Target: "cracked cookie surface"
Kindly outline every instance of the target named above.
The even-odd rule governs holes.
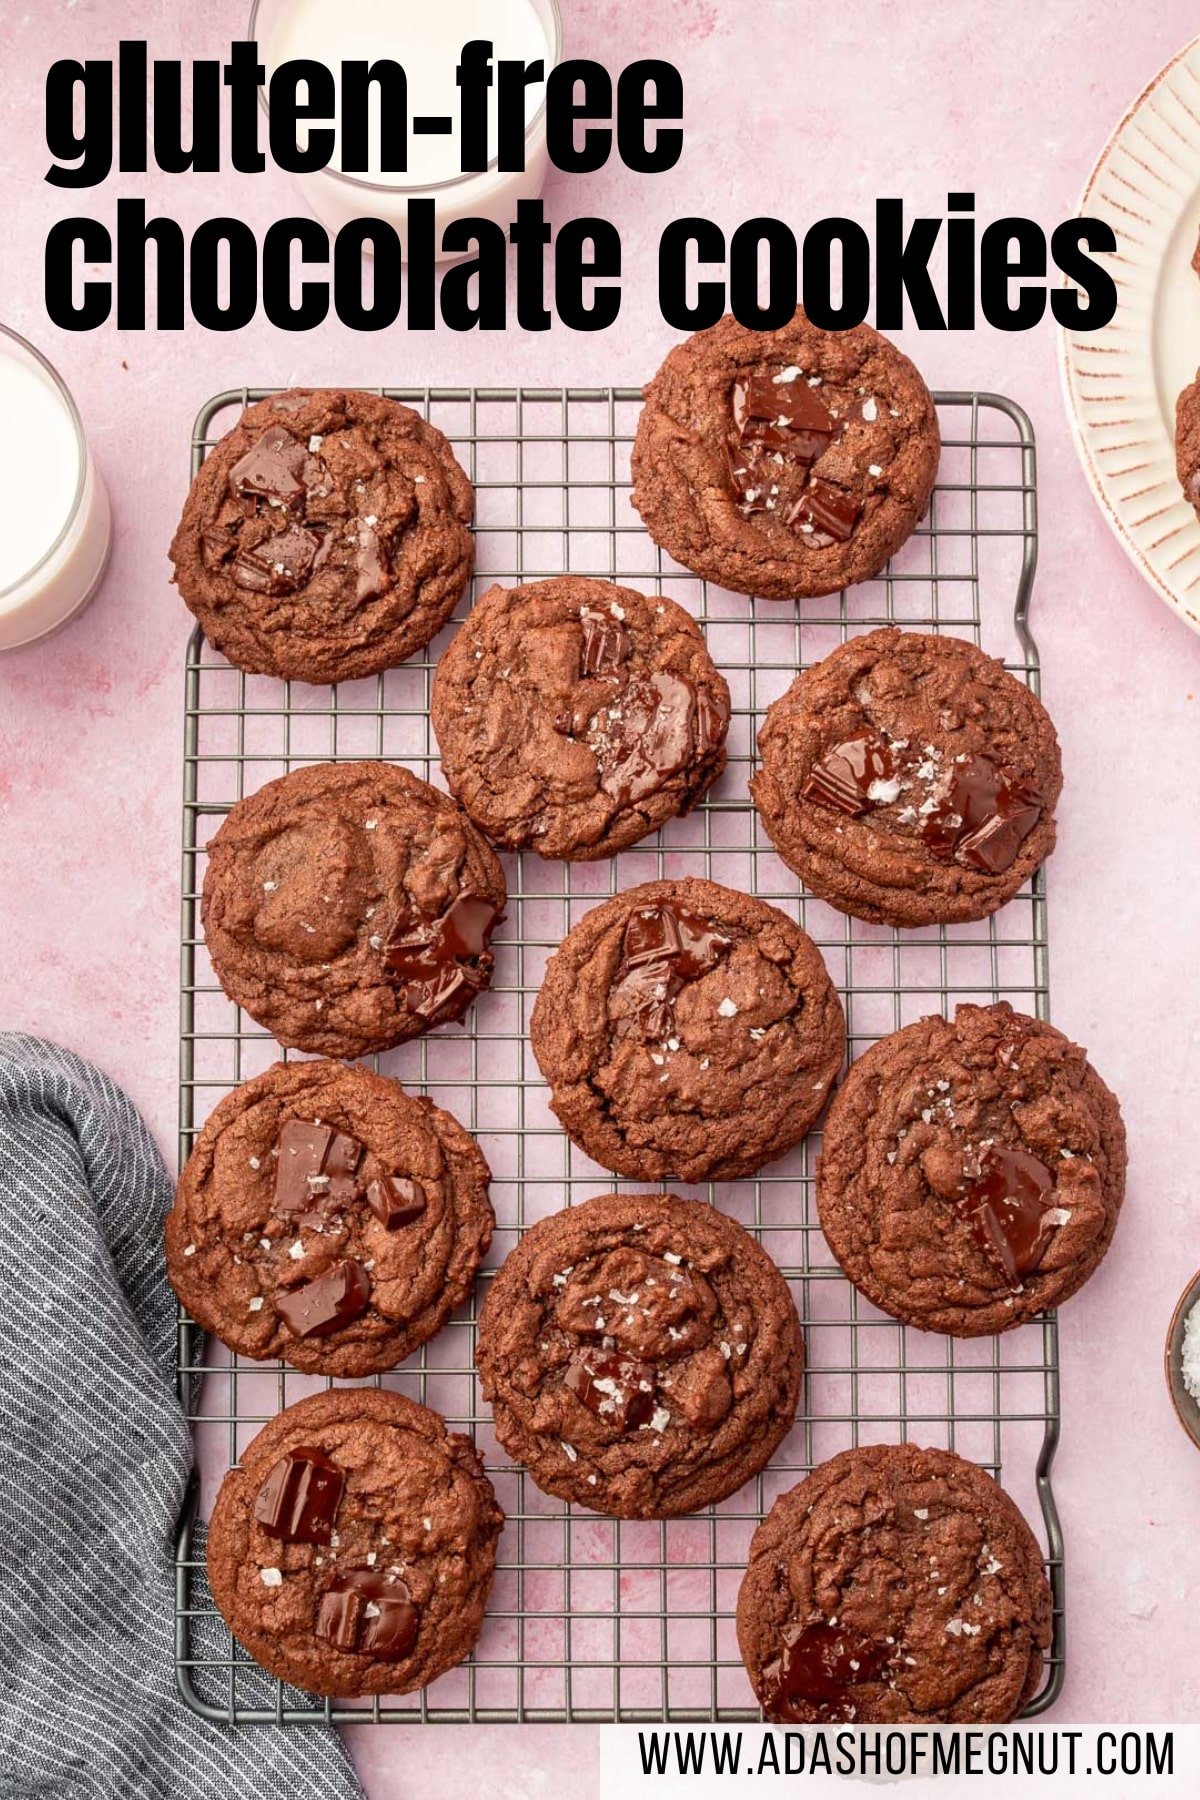
[[[436,636],[465,590],[473,562],[473,490],[443,433],[395,401],[359,390],[292,390],[255,402],[207,456],[190,490],[170,551],[179,592],[214,646],[241,669],[319,684],[361,678],[402,662]]]
[[[224,992],[286,1046],[346,1058],[376,1052],[462,1016],[493,975],[491,935],[503,916],[507,888],[494,852],[452,799],[401,767],[381,762],[308,765],[276,780],[235,804],[209,845],[201,915],[209,955]]]
[[[725,1498],[761,1469],[793,1424],[803,1374],[803,1337],[787,1283],[770,1258],[742,1226],[707,1204],[660,1195],[607,1194],[565,1209],[529,1228],[490,1285],[478,1329],[477,1362],[499,1441],[545,1491],[616,1517],[665,1517],[688,1512]]]
[[[941,451],[937,413],[925,383],[907,356],[865,324],[839,332],[822,332],[799,311],[789,323],[771,332],[750,331],[729,315],[674,347],[647,388],[632,456],[633,502],[653,539],[683,566],[733,591],[779,600],[826,594],[876,575],[914,530],[928,508]]]
[[[1063,781],[1054,725],[1038,699],[997,661],[961,639],[885,628],[849,640],[802,674],[769,709],[757,741],[762,764],[750,782],[754,802],[778,854],[815,894],[853,917],[903,927],[983,919],[1011,899],[1049,855],[1056,840],[1055,808]]]
[[[239,1354],[257,1359],[280,1357],[302,1370],[342,1377],[362,1376],[395,1366],[431,1337],[469,1294],[494,1230],[487,1162],[472,1138],[449,1113],[366,1069],[321,1060],[275,1065],[225,1097],[210,1116],[186,1164],[165,1229],[168,1275],[191,1317]]]
[[[511,589],[493,588],[477,603],[439,662],[433,686],[431,714],[448,785],[481,830],[508,849],[531,847],[544,856],[587,860],[611,855],[688,810],[723,770],[730,702],[728,686],[712,664],[699,625],[674,602],[601,581],[566,576]]]
[[[1051,1594],[1036,1539],[1016,1505],[983,1469],[949,1452],[907,1444],[853,1449],[832,1458],[777,1501],[753,1539],[737,1608],[738,1645],[767,1719],[786,1722],[1002,1722],[1014,1719],[1041,1686],[1051,1633]]]
[[[802,929],[773,906],[711,882],[689,878],[648,883],[618,895],[587,914],[552,955],[531,1017],[530,1044],[551,1090],[551,1107],[574,1142],[604,1167],[638,1180],[734,1180],[783,1155],[802,1139],[823,1107],[842,1059],[845,1037],[843,1009],[819,951]]]
[[[441,1416],[395,1392],[373,1389],[338,1389],[308,1397],[278,1414],[255,1438],[221,1484],[208,1532],[207,1561],[214,1600],[236,1638],[266,1670],[310,1693],[333,1696],[408,1692],[427,1685],[468,1655],[482,1627],[504,1516],[470,1439],[448,1431]]]
[[[836,1259],[855,1286],[882,1310],[914,1326],[962,1337],[1010,1329],[1068,1298],[1091,1276],[1111,1244],[1124,1194],[1127,1146],[1118,1103],[1080,1049],[1050,1025],[998,1005],[960,1005],[952,1022],[929,1016],[877,1042],[851,1065],[826,1118],[816,1185],[820,1222]]]

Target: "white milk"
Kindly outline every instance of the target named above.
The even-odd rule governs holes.
[[[93,465],[71,399],[53,371],[22,338],[0,326],[0,414],[8,427],[0,437],[0,650],[15,648],[48,634],[81,610],[97,589],[110,545],[110,515],[106,491]]]
[[[543,61],[548,75],[558,51],[557,0],[261,0],[255,23],[260,52],[269,71],[292,58],[322,62],[339,78],[342,61],[390,58],[403,65],[407,76],[409,121],[408,168],[402,172],[382,172],[377,152],[378,94],[371,93],[370,167],[352,176],[342,176],[337,151],[329,169],[295,178],[313,211],[334,231],[353,218],[371,216],[386,219],[405,237],[407,200],[430,195],[435,201],[438,235],[451,219],[481,215],[506,226],[515,216],[517,200],[540,194],[547,170],[543,109],[545,83],[532,83],[525,89],[526,167],[522,172],[461,174],[458,117],[460,95],[454,77],[463,45],[473,39],[491,40],[494,60]],[[450,116],[454,128],[449,136],[417,136],[410,131],[413,116]],[[488,160],[496,155],[495,78],[488,94]]]

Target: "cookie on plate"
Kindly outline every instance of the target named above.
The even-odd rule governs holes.
[[[787,1283],[766,1252],[739,1223],[708,1205],[671,1196],[606,1194],[543,1219],[526,1232],[492,1282],[481,1314],[476,1354],[484,1396],[492,1404],[497,1438],[545,1492],[616,1517],[658,1518],[694,1511],[727,1497],[763,1467],[791,1427],[801,1391],[804,1340]]]
[[[551,1092],[551,1107],[572,1140],[601,1166],[637,1180],[735,1180],[782,1156],[802,1139],[822,1109],[840,1065],[846,1040],[843,1010],[818,948],[798,925],[767,903],[708,881],[689,878],[648,883],[618,895],[587,913],[551,957],[531,1018],[530,1042]]]
[[[768,333],[750,330],[729,316],[675,346],[648,387],[632,455],[633,501],[653,539],[679,563],[725,588],[774,600],[826,594],[876,575],[910,535],[928,508],[940,455],[939,425],[932,398],[916,368],[902,352],[867,325],[825,333],[798,311],[788,324]]]
[[[311,1396],[283,1410],[262,1429],[221,1484],[207,1534],[208,1573],[215,1602],[237,1640],[267,1671],[314,1695],[337,1696],[408,1692],[427,1685],[468,1655],[482,1627],[504,1516],[470,1439],[448,1431],[441,1416],[397,1393],[379,1389],[341,1388]]]
[[[379,762],[307,765],[271,782],[234,806],[209,845],[201,914],[210,960],[225,993],[287,1047],[349,1058],[376,1052],[461,1016],[493,976],[492,933],[503,917],[505,878],[493,851],[453,800],[401,767]]]
[[[1186,500],[1200,513],[1200,371],[1197,378],[1179,394],[1176,406],[1176,433],[1175,440],[1177,475]]]
[[[186,1164],[165,1229],[168,1276],[182,1303],[201,1326],[243,1357],[282,1357],[298,1369],[342,1377],[358,1377],[392,1367],[428,1340],[469,1294],[494,1230],[487,1163],[475,1142],[448,1112],[365,1069],[323,1060],[275,1065],[225,1097],[210,1116]]]
[[[737,1608],[738,1645],[766,1718],[788,1723],[1002,1723],[1016,1717],[1041,1686],[1053,1619],[1051,1594],[1037,1541],[1017,1506],[984,1470],[950,1452],[904,1445],[855,1448],[831,1458],[778,1500],[754,1536]]]
[[[854,1286],[883,1311],[917,1327],[967,1338],[1015,1327],[1073,1295],[1096,1269],[1112,1241],[1125,1189],[1125,1133],[1117,1101],[1077,1047],[1049,1024],[1018,1014],[1004,1002],[990,1006],[960,1005],[952,1023],[939,1016],[927,1017],[877,1042],[852,1064],[826,1118],[817,1183],[819,1219],[834,1254]]]
[[[711,663],[702,632],[690,615],[670,600],[583,577],[565,576],[508,590],[495,586],[478,602],[440,660],[433,683],[431,716],[448,785],[482,831],[509,849],[533,848],[544,857],[591,859],[609,856],[689,810],[724,768],[730,700],[727,684]]]
[[[754,802],[778,854],[812,892],[846,914],[899,927],[980,920],[1012,898],[1054,848],[1062,769],[1056,732],[1040,700],[997,661],[960,639],[884,628],[848,641],[807,671],[770,707],[757,739],[762,765],[750,782]]]
[[[401,404],[363,391],[339,390],[287,391],[252,404],[207,456],[191,488],[170,551],[179,592],[214,646],[243,670],[316,683],[357,679],[402,662],[436,636],[465,590],[472,566],[473,489],[443,434]]]

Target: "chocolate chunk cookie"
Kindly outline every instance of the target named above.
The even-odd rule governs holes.
[[[1036,1539],[1014,1502],[980,1467],[946,1451],[905,1444],[852,1449],[830,1459],[778,1500],[754,1536],[736,1613],[739,1644],[752,1684],[769,1720],[801,1723],[972,1723],[1011,1721],[1034,1696],[1043,1681],[1045,1653],[1051,1641],[1052,1598]]]
[[[221,1484],[208,1532],[208,1569],[214,1600],[236,1638],[270,1674],[324,1697],[406,1692],[428,1685],[468,1655],[482,1627],[504,1517],[470,1439],[448,1431],[440,1415],[392,1391],[359,1388],[325,1391],[284,1409],[260,1432]]]
[[[485,1398],[492,1403],[497,1439],[546,1492],[617,1517],[656,1518],[689,1512],[725,1498],[761,1469],[791,1427],[800,1395],[804,1340],[788,1286],[769,1256],[737,1222],[705,1204],[661,1195],[609,1194],[563,1210],[528,1229],[492,1282],[481,1316],[476,1353]]]
[[[903,927],[982,919],[1009,901],[1055,847],[1055,809],[1063,779],[1054,725],[1036,697],[998,662],[963,640],[885,628],[850,640],[800,676],[770,708],[757,738],[762,765],[749,784],[756,806],[778,854],[816,895],[857,918]]]
[[[530,1040],[551,1091],[551,1107],[574,1142],[602,1166],[638,1180],[738,1179],[786,1153],[803,1138],[824,1105],[844,1052],[843,1010],[819,952],[807,934],[777,908],[705,880],[690,878],[640,885],[595,908],[573,929],[551,959],[531,1017]]]
[[[431,1337],[470,1293],[476,1271],[490,1244],[494,1220],[488,1196],[489,1169],[475,1142],[449,1113],[364,1068],[319,1061],[275,1065],[225,1097],[208,1119],[183,1172],[165,1230],[168,1274],[181,1301],[198,1323],[244,1357],[282,1357],[299,1369],[354,1378],[395,1366]]]
[[[1077,1047],[1049,1025],[999,1005],[957,1007],[953,1023],[935,1015],[877,1042],[852,1065],[827,1117],[816,1188],[820,1220],[833,1252],[854,1285],[882,1310],[913,1325],[965,1338],[1012,1328],[1071,1296],[1097,1268],[1111,1242],[1125,1189],[1126,1139],[1117,1101]]]
[[[1176,407],[1176,435],[1175,439],[1177,474],[1186,499],[1200,517],[1200,370],[1197,378],[1180,393]]]
[[[595,580],[566,576],[510,590],[494,587],[475,607],[439,662],[432,691],[432,719],[448,784],[480,829],[509,848],[531,847],[547,858],[591,859],[612,855],[690,808],[725,766],[725,738],[730,712],[729,688],[712,664],[701,631],[689,614],[671,601]]]
[[[728,316],[674,348],[648,387],[632,456],[633,501],[653,539],[687,569],[735,591],[779,600],[826,594],[876,575],[928,510],[940,453],[940,434],[933,400],[912,362],[868,325],[832,333],[819,330],[799,310],[788,324],[772,332],[752,332]]]
[[[506,904],[505,880],[494,853],[454,801],[403,768],[379,762],[308,765],[270,783],[234,806],[209,846],[201,915],[211,963],[226,994],[286,1046],[348,1058],[376,1052],[461,1016],[492,976],[491,937]]]
[[[399,663],[427,644],[445,623],[464,591],[472,568],[473,490],[443,434],[397,402],[355,390],[295,390],[254,403],[206,458],[192,486],[170,552],[180,593],[211,641],[232,663],[245,670],[315,683],[357,679]]]

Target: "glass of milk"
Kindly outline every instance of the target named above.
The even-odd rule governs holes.
[[[108,495],[91,457],[74,400],[52,364],[16,332],[0,324],[0,412],[9,427],[0,436],[0,650],[15,649],[50,634],[84,609],[98,588],[107,560],[112,536]]]
[[[525,170],[503,173],[496,168],[495,81],[488,91],[490,165],[485,171],[462,173],[460,167],[456,70],[463,44],[477,38],[493,42],[493,65],[504,59],[543,60],[547,77],[562,55],[562,28],[558,0],[255,0],[247,29],[268,72],[292,59],[309,59],[327,66],[338,79],[342,61],[391,59],[402,65],[407,76],[409,121],[408,169],[390,175],[378,167],[377,89],[371,93],[371,164],[366,175],[342,172],[337,149],[327,169],[294,177],[312,211],[334,233],[354,218],[378,217],[393,225],[405,245],[408,200],[433,199],[438,244],[446,224],[463,217],[485,217],[505,226],[516,217],[516,201],[540,195],[547,171],[544,82],[527,85]],[[454,125],[450,135],[415,136],[410,128],[413,117],[449,115]]]

